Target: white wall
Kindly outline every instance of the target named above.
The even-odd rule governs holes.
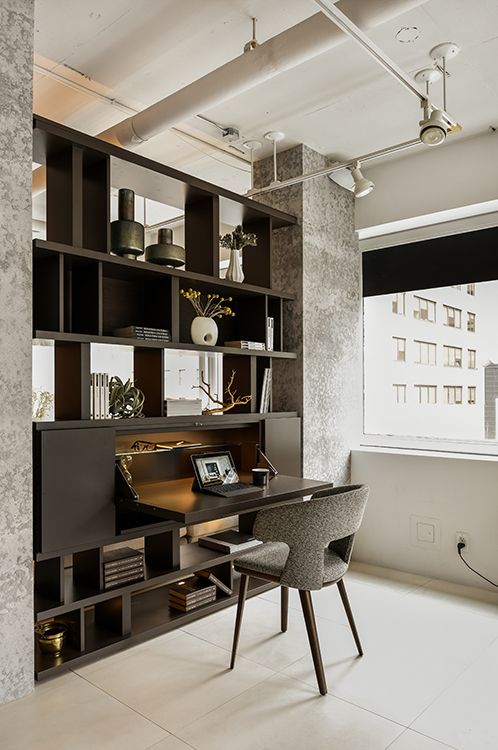
[[[385,223],[493,200],[498,197],[498,133],[486,132],[481,135],[466,139],[461,135],[450,137],[445,145],[435,148],[418,146],[407,156],[366,165],[364,171],[367,177],[373,180],[376,186],[370,195],[356,202],[356,228],[372,227]]]
[[[357,560],[474,586],[491,587],[467,569],[457,556],[455,538],[456,531],[470,533],[469,563],[494,581],[498,582],[498,460],[458,456],[418,455],[374,449],[365,449],[352,452],[352,482],[370,485],[370,496],[362,527],[357,536],[354,555]],[[428,546],[417,546],[411,542],[411,515],[439,519],[441,526],[441,541],[432,548]]]

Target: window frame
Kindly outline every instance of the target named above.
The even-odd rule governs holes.
[[[459,385],[449,384],[447,385],[443,385],[443,389],[444,397],[443,403],[447,405],[463,405],[463,386]],[[451,398],[450,399],[450,394],[453,394]],[[459,398],[458,400],[457,394],[459,394]]]
[[[447,320],[443,320],[443,325],[451,328],[461,330],[462,314],[462,309],[449,305],[443,303],[443,310],[445,311],[446,319]],[[453,311],[453,324],[450,322],[451,318],[449,311]],[[456,324],[455,320],[458,320],[458,325]]]
[[[414,308],[413,313],[414,318],[421,321],[435,323],[437,322],[437,305],[436,301],[428,298],[422,297],[418,295],[412,295],[417,302],[418,308]],[[424,306],[420,303],[427,303],[427,310],[426,308],[427,315],[425,318],[423,315],[423,308]],[[434,312],[433,313],[433,318],[431,318],[430,311]]]
[[[463,348],[461,347],[450,345],[443,345],[443,366],[448,367],[462,369],[463,365]],[[450,352],[453,356],[453,364],[451,361]],[[459,359],[457,356],[456,352],[460,352]],[[459,361],[459,364],[456,363]]]

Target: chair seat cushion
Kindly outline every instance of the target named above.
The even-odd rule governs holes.
[[[238,558],[234,562],[235,571],[242,569],[252,573],[257,577],[259,573],[264,576],[280,577],[285,567],[290,549],[287,544],[279,542],[270,542],[258,546]],[[330,583],[340,579],[346,573],[348,566],[334,551],[327,548],[324,552],[324,576],[323,583]]]

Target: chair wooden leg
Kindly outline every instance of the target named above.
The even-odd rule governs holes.
[[[289,589],[285,586],[281,586],[281,631],[286,633],[288,625],[288,617],[289,595]]]
[[[352,611],[347,594],[344,582],[342,579],[336,583],[341,597],[341,598],[351,629],[357,648],[359,655],[363,656],[363,651],[361,643],[354,619]]]
[[[238,601],[233,641],[232,652],[231,656],[230,669],[234,668],[242,621],[246,597],[248,588],[249,576],[242,574],[241,576]]]
[[[324,696],[327,692],[327,687],[320,647],[313,608],[311,595],[311,591],[299,590],[299,594],[304,617],[309,641],[315,670],[320,693]]]

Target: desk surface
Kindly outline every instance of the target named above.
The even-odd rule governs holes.
[[[241,513],[249,512],[295,500],[331,486],[331,482],[316,481],[278,474],[257,496],[240,496],[232,498],[225,498],[198,492],[192,491],[192,478],[169,481],[160,481],[137,483],[134,487],[140,496],[138,502],[120,498],[116,500],[117,506],[129,510],[135,510],[169,519],[178,521],[186,525],[203,522]],[[250,476],[241,476],[241,481],[250,481]]]

